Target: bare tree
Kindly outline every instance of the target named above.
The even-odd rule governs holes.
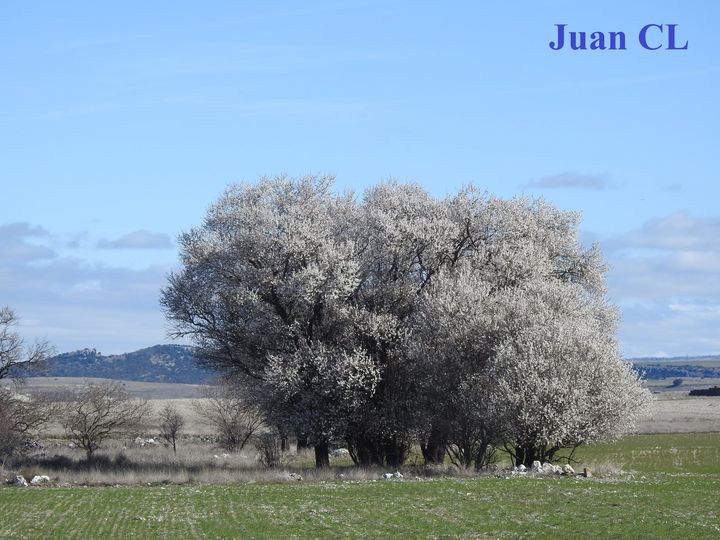
[[[54,411],[54,404],[48,397],[40,395],[32,396],[21,393],[21,386],[17,385],[13,387],[0,387],[0,465],[4,465],[6,460],[20,452],[29,436],[35,434],[52,418]]]
[[[8,377],[13,366],[20,364],[31,366],[35,366],[52,354],[52,348],[46,341],[38,341],[30,345],[26,344],[24,340],[14,328],[19,323],[19,318],[10,307],[2,307],[0,311],[0,379]]]
[[[269,431],[259,435],[256,442],[256,448],[258,452],[258,458],[261,464],[266,467],[271,468],[279,466],[281,462],[283,451],[281,445],[281,436],[275,431]]]
[[[264,418],[257,408],[249,404],[241,396],[238,388],[225,383],[218,386],[207,387],[204,392],[204,399],[193,402],[193,407],[198,414],[209,422],[215,429],[221,440],[223,447],[230,451],[242,450],[250,439],[264,423]]]
[[[160,411],[159,416],[161,435],[168,443],[172,445],[173,451],[176,455],[176,443],[178,435],[185,425],[185,420],[173,403],[167,403],[164,408]]]
[[[77,445],[85,450],[88,460],[92,459],[94,453],[103,441],[112,435],[136,427],[149,412],[147,401],[132,398],[119,382],[110,382],[100,384],[89,384],[66,403],[63,418],[63,423],[68,435]]]

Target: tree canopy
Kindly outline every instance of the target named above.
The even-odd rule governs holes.
[[[209,210],[203,225],[180,236],[182,270],[172,274],[160,298],[176,336],[191,337],[201,360],[232,378],[275,426],[310,439],[316,450],[316,464],[327,464],[329,443],[344,440],[357,464],[402,464],[413,441],[420,443],[427,461],[438,461],[448,449],[465,464],[485,465],[491,447],[505,444],[518,463],[555,458],[559,449],[618,435],[630,429],[649,400],[634,371],[620,357],[617,342],[617,314],[605,296],[603,263],[597,247],[583,248],[577,240],[578,214],[560,211],[544,201],[524,198],[502,200],[470,186],[441,200],[417,185],[388,182],[369,188],[362,198],[333,192],[331,177],[275,178],[230,187]]]

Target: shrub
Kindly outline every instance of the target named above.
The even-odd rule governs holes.
[[[280,465],[282,456],[281,443],[281,438],[277,433],[271,432],[267,432],[257,436],[256,448],[258,452],[258,459],[263,466],[270,468],[276,467]]]

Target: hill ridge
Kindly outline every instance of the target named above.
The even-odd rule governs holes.
[[[127,353],[104,355],[95,348],[86,348],[59,354],[48,359],[40,370],[32,371],[25,369],[17,370],[16,375],[27,377],[39,376],[58,377],[79,377],[117,379],[132,381],[198,384],[206,383],[214,377],[213,372],[199,365],[191,346],[174,344],[158,344]]]

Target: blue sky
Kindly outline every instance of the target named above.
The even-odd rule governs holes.
[[[0,304],[15,307],[27,338],[46,337],[62,351],[92,346],[107,354],[168,341],[157,293],[177,261],[175,235],[201,222],[207,208],[229,183],[277,174],[331,173],[337,175],[337,187],[361,190],[388,177],[418,182],[439,196],[472,182],[499,196],[540,195],[562,208],[583,212],[582,238],[601,243],[608,267],[609,296],[622,312],[621,343],[626,356],[720,353],[720,134],[720,62],[715,25],[720,16],[719,2],[577,2],[568,1],[506,2],[112,2],[4,2],[0,19]],[[547,44],[556,34],[554,24],[567,24],[569,30],[626,32],[627,51],[551,51]],[[637,32],[648,23],[677,24],[679,41],[688,41],[687,51],[644,51],[637,42]]]

